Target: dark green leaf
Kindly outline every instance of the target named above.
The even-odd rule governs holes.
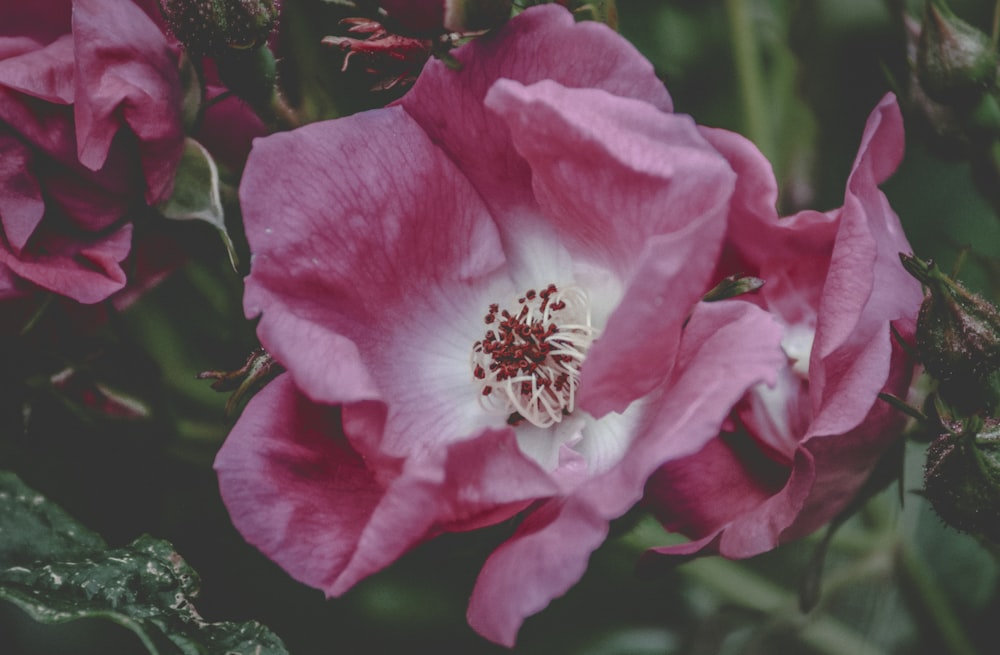
[[[75,522],[66,513],[26,485],[12,473],[0,472],[0,598],[13,602],[39,622],[54,623],[83,618],[106,618],[134,631],[153,655],[218,653],[249,655],[279,655],[288,654],[279,637],[257,622],[235,623],[208,623],[200,617],[191,601],[198,596],[200,580],[169,542],[144,535],[125,547],[109,549],[99,536]]]

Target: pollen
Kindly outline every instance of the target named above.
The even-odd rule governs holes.
[[[590,302],[584,290],[573,286],[562,289],[551,283],[544,289],[527,291],[508,309],[502,309],[498,303],[491,304],[483,319],[485,332],[484,338],[473,345],[471,360],[472,377],[479,389],[480,404],[488,411],[506,415],[508,423],[515,425],[523,420],[542,428],[557,424],[574,411],[581,366],[591,345],[600,332],[591,325]]]

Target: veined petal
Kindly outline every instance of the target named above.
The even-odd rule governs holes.
[[[402,415],[400,430],[383,445],[390,450],[422,450],[449,420],[447,412],[477,405],[470,360],[473,343],[484,335],[483,318],[496,288],[514,293],[502,274],[503,252],[491,217],[466,179],[402,109],[397,107],[318,124],[256,141],[241,184],[245,223],[254,258],[244,301],[248,315],[262,314],[259,332],[262,341],[314,400],[331,404],[392,397],[388,421]],[[466,427],[481,429],[483,424],[473,422],[455,430],[467,437]]]
[[[124,121],[138,138],[143,171],[146,179],[146,202],[153,204],[167,197],[173,186],[173,177],[183,149],[183,131],[180,114],[180,86],[176,54],[170,47],[162,31],[139,6],[130,0],[75,0],[73,7],[73,28],[76,66],[74,102],[79,161],[92,170],[101,169],[107,157],[112,140]]]
[[[672,107],[669,95],[648,61],[626,41],[605,25],[587,21],[579,23],[561,6],[539,6],[525,12],[487,37],[476,40],[453,53],[462,66],[457,71],[436,60],[429,61],[411,91],[399,102],[468,177],[493,211],[509,207],[532,206],[529,169],[513,149],[506,131],[498,126],[496,119],[482,104],[491,86],[499,79],[511,79],[527,85],[547,78],[568,87],[602,89],[615,95],[642,100],[664,111],[670,111]]]
[[[431,457],[409,460],[401,475],[389,485],[384,496],[372,513],[358,543],[357,549],[343,574],[325,590],[332,595],[339,595],[365,577],[385,567],[417,544],[444,531],[457,531],[473,529],[505,520],[535,501],[558,494],[558,486],[548,474],[521,452],[510,429],[485,431],[475,438],[450,444],[435,451]]]
[[[16,256],[25,245],[44,215],[45,206],[40,187],[31,170],[31,151],[16,138],[0,130],[0,224],[7,244]]]
[[[883,99],[869,119],[856,162],[848,181],[844,205],[839,214],[840,224],[820,307],[810,380],[814,415],[810,434],[839,434],[851,431],[862,422],[889,378],[893,347],[890,323],[905,337],[913,334],[916,313],[922,301],[921,285],[903,269],[897,254],[911,251],[898,218],[877,186],[898,163],[902,155],[902,118],[894,97],[890,95]]]
[[[483,568],[470,601],[468,616],[470,624],[487,638],[511,646],[523,620],[569,589],[581,576],[591,553],[606,537],[609,521],[622,515],[641,498],[646,478],[663,463],[695,452],[717,434],[729,410],[750,385],[774,380],[775,372],[786,361],[780,347],[781,328],[762,310],[740,300],[698,305],[686,327],[675,372],[662,391],[652,399],[635,439],[616,466],[579,484],[568,497],[550,500],[527,517],[515,535],[492,554]]]
[[[120,265],[128,254],[131,245],[132,225],[127,224],[106,235],[87,242],[72,240],[47,232],[34,236],[39,251],[46,254],[21,253],[18,257],[0,245],[0,263],[18,276],[44,288],[66,296],[85,304],[97,303],[125,286],[125,274]]]
[[[548,80],[527,86],[503,79],[491,89],[484,102],[506,121],[515,147],[532,169],[532,188],[545,218],[575,260],[594,263],[606,269],[609,276],[625,281],[625,295],[588,355],[580,397],[581,406],[596,416],[624,411],[629,403],[649,392],[670,370],[682,322],[705,289],[721,246],[734,176],[726,161],[703,140],[690,117],[665,113],[647,103],[593,89],[570,89]]]
[[[338,410],[313,404],[299,393],[287,374],[270,383],[251,400],[216,457],[215,468],[219,478],[220,492],[234,523],[244,537],[301,582],[326,589],[333,584],[355,552],[362,532],[385,493],[361,458],[350,447],[340,431]]]

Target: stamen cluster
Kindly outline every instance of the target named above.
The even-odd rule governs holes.
[[[575,396],[579,381],[579,371],[587,351],[597,335],[597,331],[591,324],[588,297],[576,286],[561,291],[553,283],[540,291],[531,289],[518,299],[515,310],[500,309],[499,304],[491,304],[483,322],[488,326],[484,339],[474,343],[472,357],[473,376],[481,385],[481,401],[485,409],[509,414],[508,421],[514,425],[523,419],[539,427],[547,427],[559,422],[575,409]]]

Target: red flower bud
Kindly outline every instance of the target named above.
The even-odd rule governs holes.
[[[925,262],[911,256],[901,255],[904,268],[929,289],[918,316],[916,335],[918,353],[927,371],[940,382],[940,394],[964,414],[997,407],[998,394],[995,385],[1000,369],[1000,312],[992,303],[968,291],[959,283],[946,276],[931,262]]]
[[[921,87],[930,97],[943,102],[960,102],[967,98],[973,100],[987,90],[996,79],[998,62],[997,50],[986,34],[958,18],[945,7],[928,1],[925,11],[918,44],[916,68]]]
[[[171,32],[191,53],[216,56],[230,49],[244,50],[254,48],[264,43],[275,26],[279,12],[277,0],[161,0],[164,14]]]
[[[948,425],[953,430],[937,438],[928,448],[925,469],[925,494],[936,511],[945,522],[957,529],[982,535],[1000,544],[1000,419],[987,419],[985,423],[978,419],[972,419],[965,426],[953,422]]]

